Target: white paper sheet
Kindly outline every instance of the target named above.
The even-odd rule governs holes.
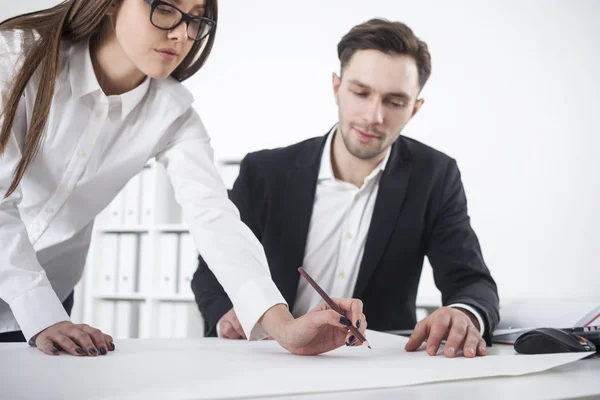
[[[461,357],[449,360],[442,355],[431,357],[424,351],[409,353],[403,351],[407,338],[370,331],[367,336],[373,348],[341,348],[321,356],[305,357],[291,355],[272,341],[250,342],[219,339],[137,339],[116,341],[117,351],[106,356],[78,358],[66,355],[51,357],[23,344],[0,344],[0,386],[3,397],[25,399],[212,399],[326,392],[395,387],[437,381],[508,375],[517,375],[541,371],[585,357],[590,353],[573,353],[529,356],[516,354],[511,346],[494,346],[488,349],[488,356],[469,359]]]

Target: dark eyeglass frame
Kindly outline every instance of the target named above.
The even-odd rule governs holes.
[[[169,31],[177,28],[182,22],[186,24],[186,33],[188,33],[188,38],[195,41],[200,41],[207,37],[214,31],[217,22],[207,17],[199,16],[195,16],[184,12],[173,4],[158,0],[143,0],[151,6],[150,21],[153,26],[161,30]],[[180,20],[170,28],[164,28],[156,25],[153,21],[153,15],[156,9],[162,5],[170,7],[179,12],[182,16]],[[208,31],[203,36],[194,38],[189,36],[189,24],[193,21],[200,21],[208,26]]]

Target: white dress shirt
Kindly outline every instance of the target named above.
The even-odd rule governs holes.
[[[379,187],[379,182],[388,162],[390,151],[374,170],[366,177],[362,186],[358,188],[352,184],[339,180],[334,176],[331,159],[332,142],[337,130],[336,126],[327,138],[321,160],[313,208],[304,255],[303,266],[306,270],[330,297],[352,297],[355,287]],[[304,314],[323,301],[319,295],[305,279],[300,279],[292,312],[296,317]],[[484,325],[480,314],[471,306],[459,302],[449,306],[463,308],[473,313],[479,323],[481,335],[484,333]]]
[[[175,79],[156,80],[148,78],[138,88],[119,96],[106,96],[98,84],[90,58],[88,43],[69,44],[64,42],[60,54],[60,69],[46,133],[38,154],[15,192],[4,200],[15,167],[21,156],[25,134],[30,121],[39,81],[39,74],[29,82],[21,99],[8,146],[0,162],[0,332],[22,330],[27,340],[48,326],[69,319],[61,303],[72,290],[82,275],[94,220],[131,178],[142,170],[147,161],[154,157],[165,166],[184,216],[198,248],[231,298],[248,338],[261,340],[266,334],[257,322],[270,307],[285,301],[272,281],[263,249],[252,233],[239,219],[239,213],[227,197],[226,188],[214,165],[210,139],[198,115],[192,107],[193,96]],[[0,31],[0,94],[4,102],[14,72],[23,64],[23,52],[36,37],[32,31]]]

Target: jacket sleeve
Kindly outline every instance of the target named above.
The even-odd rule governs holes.
[[[499,301],[496,283],[492,277],[484,261],[478,239],[471,226],[467,208],[467,201],[459,170],[455,161],[451,160],[447,167],[444,180],[439,191],[439,208],[431,230],[431,234],[427,254],[433,269],[435,283],[442,294],[442,302],[444,306],[459,303],[469,305],[479,312],[484,321],[485,328],[484,339],[491,346],[491,336],[499,321]]]

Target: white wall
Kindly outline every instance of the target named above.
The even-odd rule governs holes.
[[[428,43],[432,54],[433,74],[423,94],[427,102],[417,117],[405,130],[405,134],[437,148],[456,158],[462,171],[474,228],[480,238],[487,263],[497,281],[502,298],[567,298],[600,302],[600,128],[597,118],[600,108],[600,2],[593,0],[568,1],[564,0],[483,2],[475,0],[439,1],[339,0],[294,2],[277,0],[241,1],[220,1],[220,20],[216,46],[204,70],[186,83],[196,96],[196,106],[212,136],[218,158],[239,157],[252,150],[285,145],[326,132],[336,121],[337,113],[331,92],[331,73],[338,70],[336,43],[350,27],[377,15],[403,21]],[[1,0],[14,10],[2,10],[0,15],[55,3],[51,0],[15,3]],[[429,269],[424,275],[422,287],[425,297],[434,293]]]

